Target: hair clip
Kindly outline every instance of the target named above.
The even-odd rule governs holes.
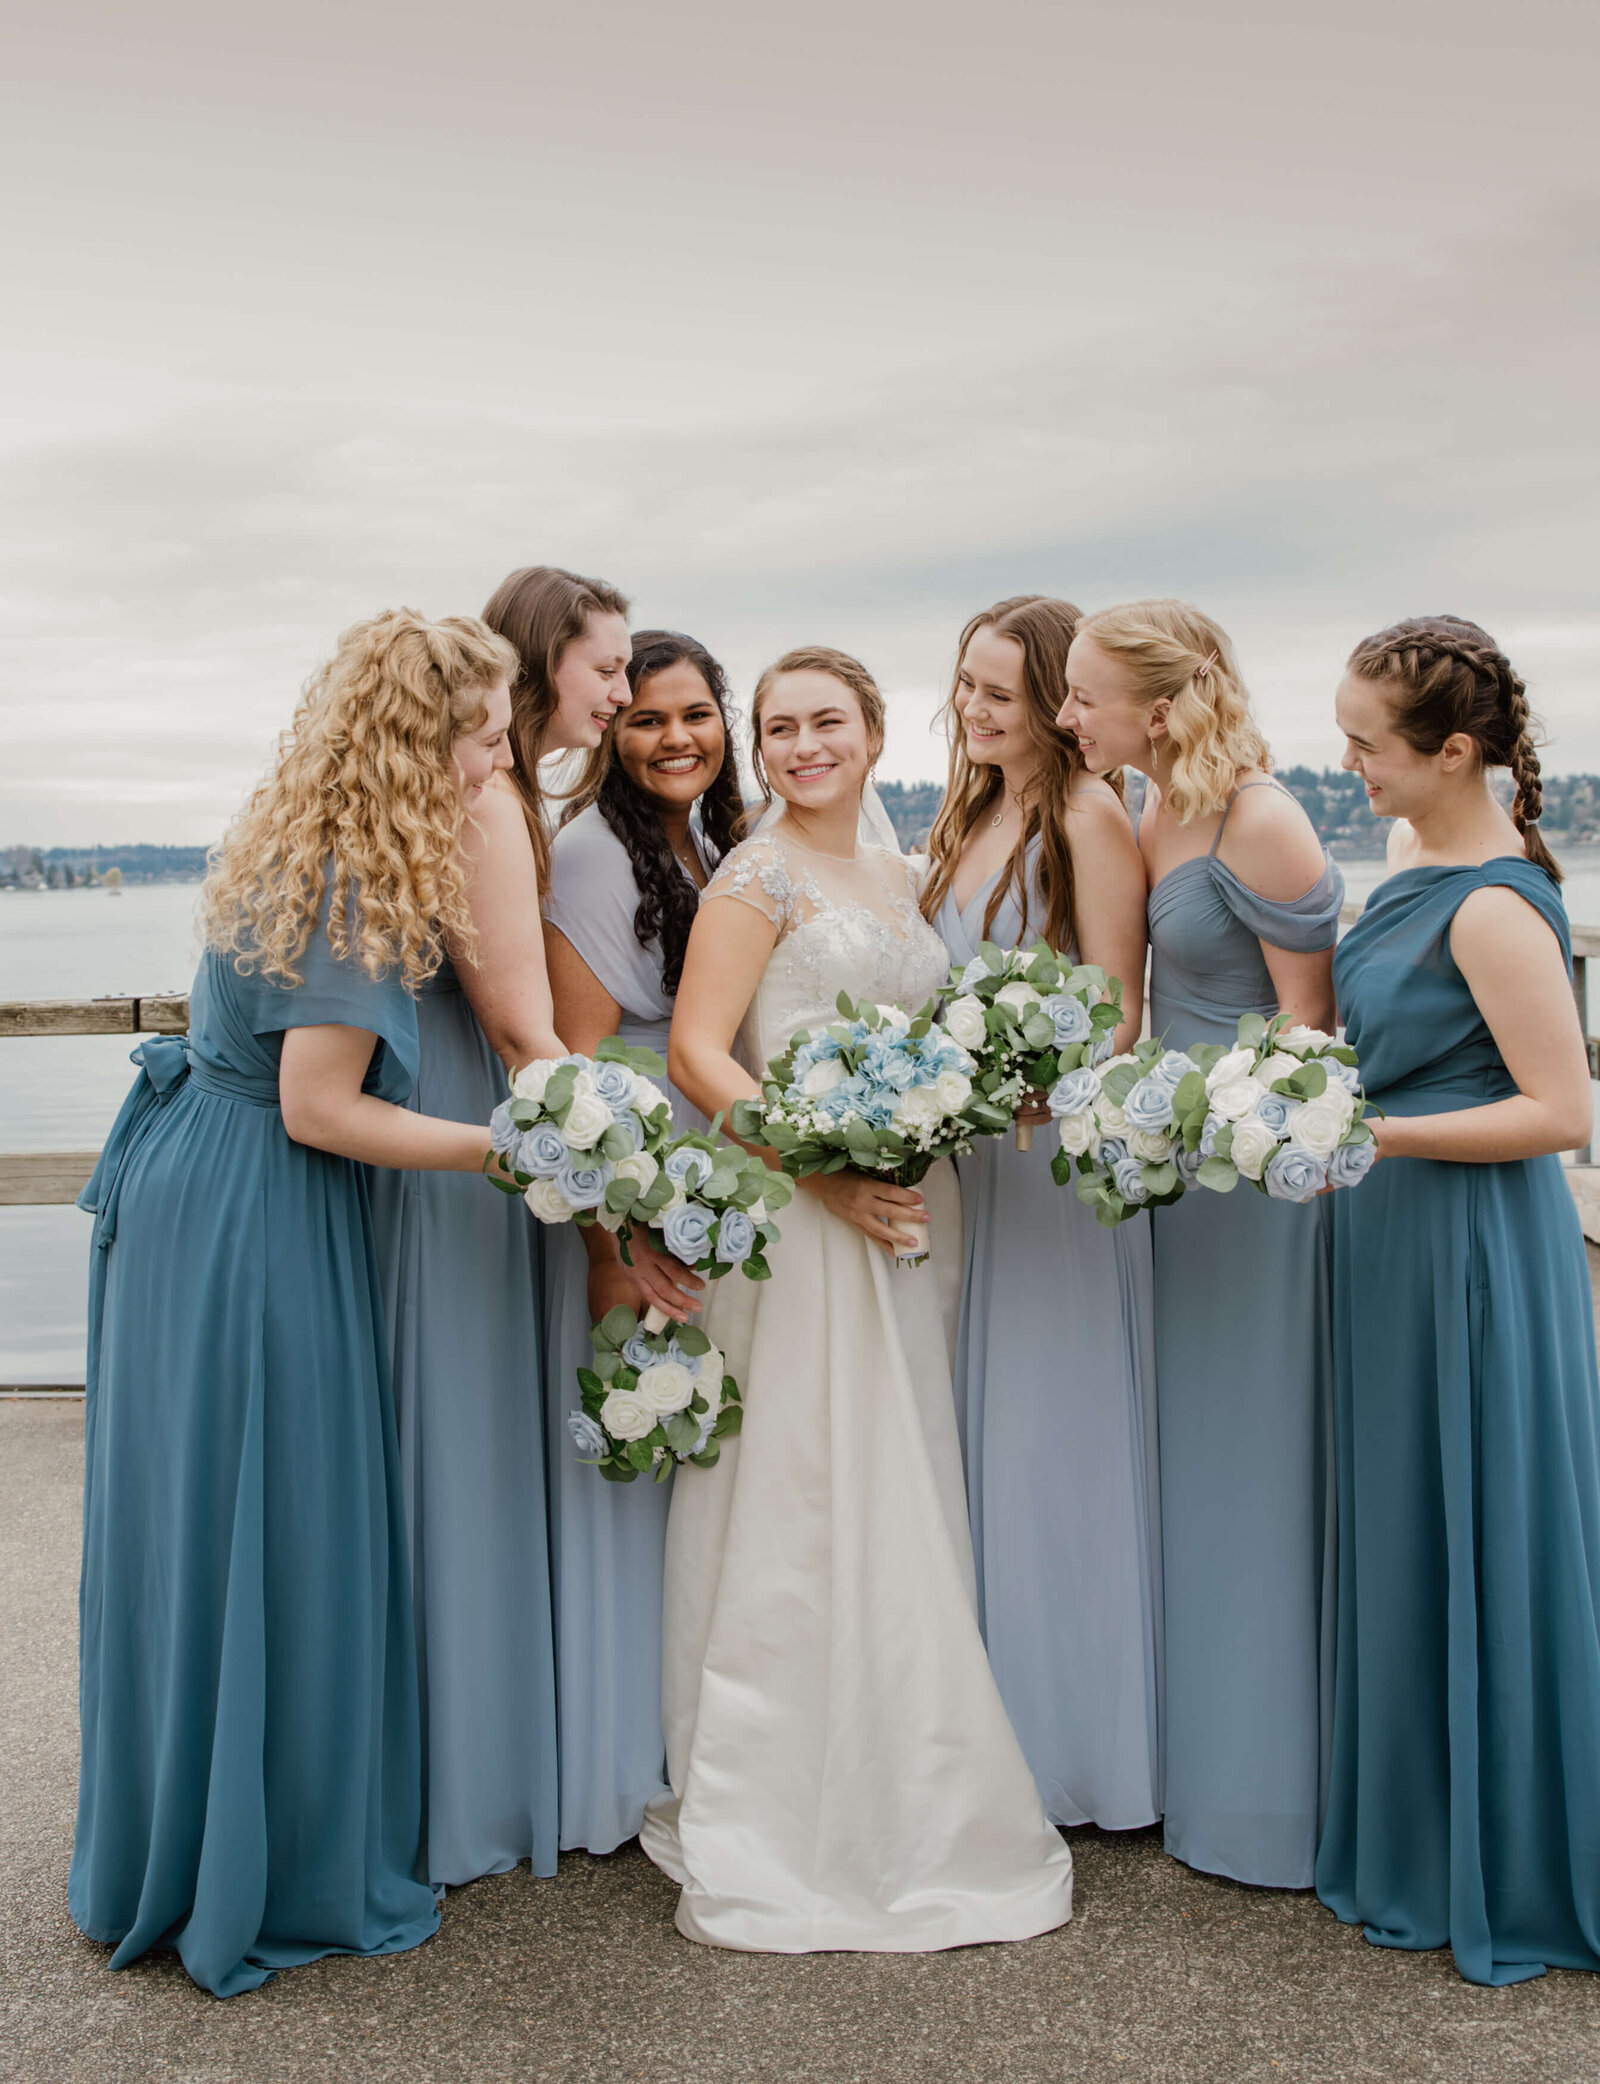
[[[1198,680],[1204,680],[1208,675],[1211,666],[1218,661],[1219,653],[1214,648],[1195,671],[1194,678]]]

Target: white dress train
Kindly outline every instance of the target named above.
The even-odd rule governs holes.
[[[714,1468],[676,1474],[667,1545],[663,1697],[672,1792],[647,1811],[640,1842],[681,1887],[678,1929],[704,1943],[761,1951],[919,1951],[1038,1935],[1071,1917],[1071,1854],[1046,1816],[988,1668],[977,1620],[961,1458],[953,1411],[938,1262],[959,1264],[959,1203],[951,1167],[937,1166],[924,1187],[934,1224],[934,1263],[907,1271],[804,1193],[785,1209],[770,1282],[721,1281],[705,1319],[744,1389],[745,1425]],[[781,935],[741,1032],[740,1055],[756,1071],[799,1029],[828,1021],[841,988],[859,999],[919,1006],[945,975],[944,945],[920,917],[903,860],[866,846],[850,862],[810,853],[780,828],[749,841],[723,863],[708,892],[758,905]]]

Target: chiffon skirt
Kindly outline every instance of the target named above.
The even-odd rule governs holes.
[[[374,1213],[392,1352],[423,1708],[425,1872],[432,1882],[455,1885],[529,1860],[538,1875],[555,1873],[558,1841],[554,1661],[546,1508],[540,1307],[540,1229],[521,1202],[464,1173],[373,1172]],[[421,1064],[413,1107],[422,1114],[482,1124],[506,1094],[506,1078],[464,996],[446,982],[418,1000]]]

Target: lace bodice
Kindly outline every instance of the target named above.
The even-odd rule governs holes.
[[[777,828],[748,839],[723,861],[708,885],[702,902],[731,897],[762,912],[777,927],[779,939],[740,1030],[738,1055],[757,1077],[799,1028],[815,1029],[836,1016],[836,999],[842,990],[857,999],[917,1008],[936,992],[948,973],[949,957],[943,941],[920,913],[910,862],[890,852],[863,844],[852,860],[817,854]]]

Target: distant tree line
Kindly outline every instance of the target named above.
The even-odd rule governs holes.
[[[100,886],[114,868],[124,883],[196,882],[205,876],[206,848],[145,845],[127,845],[84,848],[33,848],[21,846],[0,850],[0,889],[65,889]]]

